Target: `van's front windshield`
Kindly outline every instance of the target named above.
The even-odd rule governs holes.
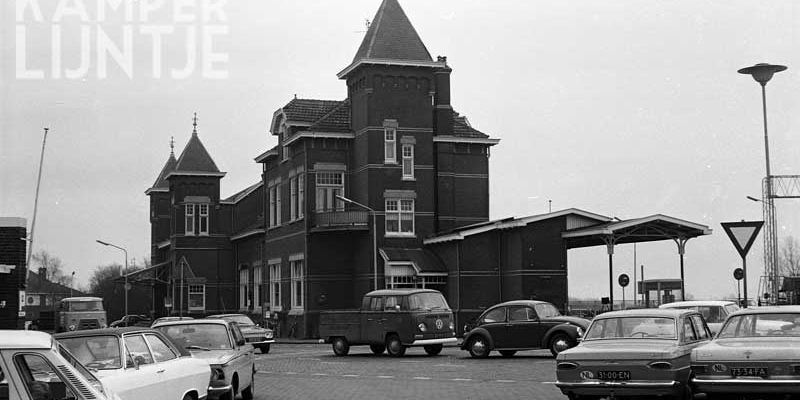
[[[103,306],[102,301],[72,301],[66,302],[68,305],[68,310],[73,312],[82,311],[103,311]]]
[[[433,310],[449,310],[449,306],[441,293],[426,292],[428,293],[418,293],[410,295],[408,299],[409,305],[409,309],[413,311],[426,310],[424,311]]]

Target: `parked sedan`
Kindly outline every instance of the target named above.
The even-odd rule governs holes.
[[[693,310],[671,309],[640,309],[604,313],[594,318],[583,339],[577,347],[564,351],[557,356],[556,369],[557,387],[571,399],[593,396],[671,396],[678,399],[692,399],[692,392],[690,384],[690,356],[692,349],[708,342],[712,335],[701,314]]]
[[[82,364],[93,371],[100,380],[123,399],[201,399],[206,396],[211,372],[208,362],[191,357],[189,353],[176,347],[171,341],[159,332],[146,328],[129,327],[78,331],[57,334],[53,337]]]
[[[208,390],[210,399],[233,400],[237,393],[241,393],[243,400],[249,400],[253,398],[255,369],[254,360],[254,348],[247,343],[237,324],[232,322],[219,319],[199,319],[197,320],[172,321],[155,324],[153,328],[160,331],[169,337],[175,342],[191,352],[193,356],[207,360],[211,366],[211,382]]]
[[[736,302],[723,300],[722,301],[708,300],[694,300],[692,301],[682,301],[663,304],[658,308],[674,308],[693,309],[699,311],[703,316],[713,335],[717,334],[723,323],[728,315],[740,309]]]
[[[123,327],[134,326],[149,327],[151,323],[150,319],[144,315],[125,315],[122,319],[114,321],[108,327]]]
[[[270,345],[275,342],[272,329],[263,328],[256,324],[247,316],[243,314],[221,314],[208,316],[207,318],[216,318],[234,322],[238,324],[247,342],[260,350],[264,355],[270,351]]]
[[[695,376],[693,383],[697,391],[706,393],[708,398],[716,398],[726,394],[781,394],[800,394],[800,322],[800,306],[775,306],[743,309],[730,315],[714,340],[707,345],[693,351],[691,357],[692,370]]]
[[[565,350],[575,346],[589,324],[588,320],[581,318],[562,316],[552,304],[543,301],[525,300],[516,300],[494,305],[480,315],[475,326],[465,334],[460,349],[468,351],[473,358],[486,358],[492,350],[497,350],[504,357],[511,357],[518,351],[544,348],[549,349],[554,356]]]
[[[119,400],[118,396],[100,382],[94,375],[79,364],[73,365],[57,351],[58,346],[50,334],[37,331],[0,330],[0,399],[38,400],[43,399],[106,400]]]

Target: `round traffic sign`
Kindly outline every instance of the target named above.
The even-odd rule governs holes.
[[[733,270],[733,275],[736,280],[742,280],[744,275],[743,269],[741,268],[737,268]]]
[[[629,276],[626,274],[620,274],[618,278],[618,282],[621,287],[625,287],[629,284],[630,280]]]

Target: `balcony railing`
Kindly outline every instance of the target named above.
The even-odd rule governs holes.
[[[369,212],[364,210],[358,210],[346,211],[320,211],[312,213],[312,228],[317,229],[344,229],[369,230]]]

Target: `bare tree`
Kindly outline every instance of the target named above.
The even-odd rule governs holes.
[[[40,250],[40,251],[32,255],[33,263],[37,270],[40,268],[45,268],[47,272],[47,276],[43,277],[48,279],[50,281],[66,286],[71,287],[74,279],[73,273],[66,273],[64,270],[65,268],[61,260],[57,257],[50,254],[45,250]]]
[[[779,252],[779,266],[784,276],[800,276],[800,241],[791,236],[783,237],[783,242]]]

